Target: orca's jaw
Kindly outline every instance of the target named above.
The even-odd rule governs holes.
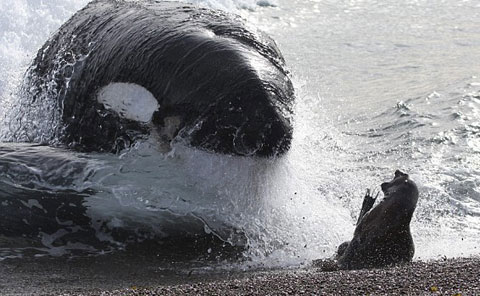
[[[289,149],[291,144],[293,129],[289,118],[284,117],[282,112],[278,112],[278,108],[272,106],[268,101],[256,101],[239,101],[240,106],[230,102],[221,102],[215,106],[208,109],[192,126],[189,133],[191,146],[197,147],[211,151],[221,153],[242,156],[249,156],[268,157],[285,154]]]

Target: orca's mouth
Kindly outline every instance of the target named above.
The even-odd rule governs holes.
[[[238,129],[233,140],[233,153],[238,155],[247,156],[263,156],[265,157],[284,154],[289,149],[292,137],[291,127],[287,124],[279,120],[275,120],[270,122],[261,122],[247,123]]]
[[[284,154],[289,150],[292,139],[293,129],[289,119],[283,117],[274,107],[266,106],[248,109],[244,107],[229,108],[229,109],[216,106],[206,112],[198,119],[193,123],[187,124],[192,127],[186,129],[190,130],[184,135],[188,140],[191,146],[196,147],[217,153],[244,156],[270,157]]]

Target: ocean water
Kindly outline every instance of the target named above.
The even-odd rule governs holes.
[[[291,149],[285,156],[268,160],[210,154],[177,144],[169,153],[158,153],[153,138],[117,155],[85,154],[54,148],[17,143],[0,143],[0,194],[3,216],[8,206],[23,193],[22,209],[43,209],[35,201],[39,194],[62,201],[85,198],[81,205],[73,203],[62,217],[68,224],[65,229],[41,232],[36,242],[0,237],[0,260],[11,257],[72,255],[80,252],[97,254],[125,248],[126,244],[179,235],[212,234],[229,245],[248,246],[242,254],[247,260],[240,264],[258,266],[295,266],[332,255],[340,243],[351,238],[366,187],[378,190],[381,183],[391,179],[396,168],[407,172],[419,187],[420,197],[411,226],[416,248],[415,259],[480,255],[480,4],[477,0],[339,1],[323,0],[299,1],[199,0],[194,3],[239,14],[274,38],[283,54],[294,81],[297,96],[294,121],[294,136]],[[89,1],[81,0],[22,0],[16,1],[0,0],[0,140],[9,142],[16,127],[12,122],[19,111],[15,108],[22,99],[18,92],[24,73],[38,49],[61,24]],[[82,230],[82,220],[73,217],[77,211],[95,221],[93,233]],[[128,240],[120,240],[105,227],[128,232]],[[96,243],[80,242],[74,234],[94,236]],[[108,248],[98,247],[97,242],[103,242]]]

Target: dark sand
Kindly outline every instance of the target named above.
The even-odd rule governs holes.
[[[37,259],[7,260],[0,263],[0,295],[7,295],[480,295],[480,257],[411,263],[407,265],[381,269],[349,271],[324,272],[312,267],[300,269],[239,272],[216,272],[206,273],[205,269],[190,265],[189,269],[184,266],[176,266],[172,264],[166,268],[159,268],[156,261],[149,258],[125,258],[102,256],[101,257],[74,259]]]

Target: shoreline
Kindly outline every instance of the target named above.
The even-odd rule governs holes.
[[[465,258],[443,259],[428,261],[417,261],[404,265],[379,269],[325,272],[313,267],[282,270],[219,272],[209,273],[200,267],[204,272],[191,272],[196,268],[172,265],[165,268],[148,258],[113,258],[50,259],[40,258],[29,260],[14,260],[0,262],[0,289],[2,295],[458,295],[480,295],[480,281],[478,277],[480,266],[480,256]]]
[[[480,257],[461,258],[423,262],[419,261],[407,265],[378,269],[347,271],[324,272],[314,268],[310,268],[287,271],[270,271],[250,274],[243,277],[190,284],[167,286],[145,289],[132,289],[107,293],[102,295],[242,295],[453,295],[480,295],[480,281],[479,277],[480,263]]]

